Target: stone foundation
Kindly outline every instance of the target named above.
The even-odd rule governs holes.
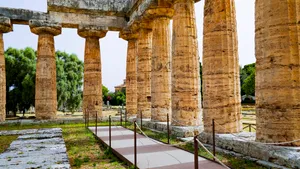
[[[255,140],[255,133],[244,132],[237,134],[238,138],[230,134],[216,134],[216,146],[223,149],[228,150],[242,154],[246,156],[250,156],[250,157],[284,166],[291,168],[300,168],[300,147],[275,146],[273,145],[265,145],[258,142],[254,142]],[[203,132],[199,135],[199,140],[204,143],[212,144],[212,134]],[[251,141],[251,142],[244,141],[246,140]]]

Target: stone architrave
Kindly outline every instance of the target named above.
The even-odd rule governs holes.
[[[241,114],[241,106],[239,70],[239,65],[237,37],[236,23],[235,8],[235,4],[234,0],[226,0],[221,2],[212,0],[206,0],[205,3],[204,17],[203,64],[203,114],[204,128],[206,132],[212,132],[212,120],[221,125],[216,125],[215,129],[216,133],[236,133],[242,131]]]
[[[6,78],[5,63],[4,48],[3,33],[6,33],[12,31],[12,26],[9,18],[4,17],[0,17],[0,122],[4,122],[6,117]]]
[[[102,80],[101,61],[100,44],[99,39],[105,37],[107,32],[107,28],[103,27],[91,26],[80,26],[78,30],[78,35],[86,39],[85,45],[84,66],[84,78],[83,101],[83,108],[84,116],[91,118],[95,118],[97,112],[99,118],[102,117]],[[97,106],[101,108],[97,109]]]
[[[195,17],[194,0],[175,0],[174,5],[173,28],[173,37],[172,41],[173,45],[172,68],[172,125],[181,126],[196,126],[201,125],[201,103],[200,84],[199,61],[197,34],[196,22]]]
[[[38,35],[38,48],[37,53],[36,76],[36,83],[35,104],[35,108],[36,118],[41,120],[42,119],[55,119],[57,110],[57,100],[56,77],[56,63],[54,43],[54,36],[61,34],[61,25],[57,23],[54,23],[50,21],[42,20],[44,21],[36,20],[30,20],[29,24],[32,33]]]
[[[167,115],[168,113],[171,119],[171,48],[170,21],[173,15],[174,11],[173,9],[166,7],[159,7],[147,10],[145,16],[153,20],[152,50],[151,69],[151,121],[167,122]]]
[[[256,140],[260,142],[274,143],[281,142],[286,142],[300,139],[300,61],[300,21],[300,1],[264,0],[256,0],[256,61],[256,121],[257,125],[256,136]],[[300,146],[300,142],[295,142],[287,145]]]
[[[137,89],[138,105],[137,103],[138,115],[136,116],[140,117],[141,113],[142,113],[143,118],[151,118],[151,67],[152,45],[152,23],[150,22],[144,21],[139,24],[137,30],[139,35],[138,39],[137,52],[138,61],[137,68]]]
[[[126,72],[126,111],[128,116],[136,115],[137,113],[137,42],[138,34],[134,33],[130,31],[124,31],[120,33],[120,38],[124,39],[124,40],[128,41],[127,57]]]

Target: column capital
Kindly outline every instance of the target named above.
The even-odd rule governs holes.
[[[32,33],[37,34],[35,35],[46,34],[50,34],[54,36],[61,34],[61,29],[62,27],[60,23],[55,22],[47,20],[30,20],[29,23],[30,28]]]
[[[84,38],[90,37],[94,37],[101,38],[105,37],[108,31],[108,29],[109,28],[100,26],[86,25],[80,25],[78,29],[78,35]]]
[[[152,31],[153,26],[153,22],[152,21],[148,19],[145,19],[139,22],[137,22],[132,25],[132,29],[137,31],[137,32],[142,29],[150,31]]]
[[[129,41],[130,40],[134,40],[138,39],[138,34],[130,30],[124,30],[120,32],[119,37],[125,40]]]
[[[202,0],[172,0],[173,5],[174,4],[182,2],[192,1],[192,2],[196,3]]]
[[[0,20],[0,33],[6,33],[12,31],[12,27],[10,19],[11,18],[3,17],[1,15]]]
[[[174,13],[174,9],[167,7],[158,7],[156,8],[148,9],[145,14],[145,17],[150,19],[163,17],[171,19],[172,18]]]

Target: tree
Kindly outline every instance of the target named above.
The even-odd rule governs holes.
[[[35,85],[36,63],[36,56],[35,51],[31,48],[25,48],[24,50],[20,50],[12,48],[8,48],[5,52],[6,72],[6,84],[7,98],[6,96],[7,104],[7,111],[13,111],[15,114],[18,109],[24,112],[25,114],[25,110],[30,108],[30,106],[34,106],[35,100]]]
[[[56,54],[57,76],[57,93],[58,107],[63,109],[61,110],[65,111],[68,110],[72,112],[73,114],[81,105],[82,101],[82,97],[83,73],[83,62],[79,60],[77,56],[74,54],[69,55],[65,52],[57,51]]]
[[[106,86],[102,85],[102,97],[104,98],[102,98],[105,103],[106,103],[109,91],[109,90]]]
[[[7,112],[12,110],[15,114],[17,110],[21,110],[25,114],[25,110],[35,105],[35,87],[36,65],[36,52],[31,48],[25,48],[24,50],[20,50],[12,48],[8,48],[5,52],[6,72],[6,86],[7,94],[6,103]],[[79,108],[81,104],[82,100],[82,96],[83,62],[79,60],[77,56],[73,54],[70,55],[64,52],[57,51],[56,54],[57,78],[57,89],[58,107],[62,107],[64,110],[67,109],[73,112]]]
[[[240,73],[241,83],[241,94],[244,95],[250,95],[254,96],[255,94],[255,63],[247,65],[246,65],[242,68]]]

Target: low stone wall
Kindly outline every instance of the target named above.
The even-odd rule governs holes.
[[[290,168],[300,169],[300,147],[294,147],[280,146],[268,145],[256,142],[254,142],[256,137],[255,133],[243,132],[235,135],[229,134],[216,134],[216,146],[223,149],[235,152],[261,160],[269,162]],[[212,134],[203,132],[199,136],[199,140],[204,143],[208,144],[212,144]]]
[[[178,126],[172,126],[170,123],[170,129],[171,135],[182,138],[189,137],[193,137],[193,136],[198,134],[203,131],[203,126],[188,126],[184,127]],[[167,122],[153,122],[149,119],[143,119],[142,123],[143,127],[148,129],[155,130],[155,131],[167,133]],[[132,122],[135,120],[132,118],[128,120]],[[137,123],[140,124],[140,119],[137,119]]]

